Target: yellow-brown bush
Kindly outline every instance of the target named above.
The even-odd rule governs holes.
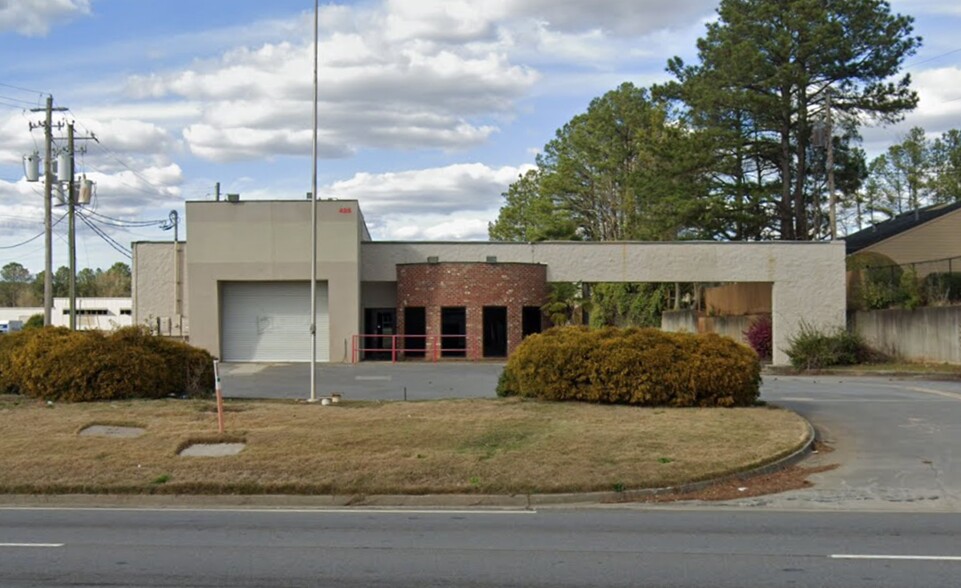
[[[192,397],[202,397],[212,395],[214,386],[213,357],[205,350],[194,347],[182,342],[151,335],[147,327],[125,327],[114,332],[110,338],[125,345],[144,348],[162,357],[167,371],[167,376],[164,380],[166,394],[185,395]]]
[[[25,338],[23,332],[17,332],[0,335],[0,394],[17,394],[19,391],[19,387],[11,376],[12,359],[14,352],[22,346],[25,342]]]
[[[43,328],[22,333],[22,340],[12,349],[4,366],[3,382],[25,395],[48,400],[73,401],[112,400],[134,398],[155,398],[192,393],[199,395],[207,393],[213,389],[212,372],[209,383],[194,379],[193,390],[188,389],[188,374],[192,371],[202,374],[203,370],[199,365],[202,356],[210,357],[207,353],[176,342],[170,345],[140,333],[124,332],[106,335],[96,331],[73,332],[62,328]]]
[[[498,386],[498,395],[515,395],[550,400],[573,400],[646,406],[747,406],[755,403],[759,395],[760,365],[757,356],[751,349],[728,338],[713,334],[699,335],[663,332],[656,329],[612,328],[592,330],[582,327],[560,327],[527,338],[514,352],[508,360]]]

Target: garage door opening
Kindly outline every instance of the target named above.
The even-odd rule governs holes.
[[[483,353],[484,357],[506,357],[508,348],[507,325],[507,307],[483,307]]]
[[[466,307],[443,307],[441,311],[441,357],[450,358],[466,358]]]
[[[392,350],[394,346],[395,324],[396,311],[392,308],[382,309],[373,309],[367,308],[365,312],[365,326],[363,342],[364,353],[362,358],[366,360],[376,360],[383,361],[392,359]]]
[[[522,310],[522,338],[526,338],[530,335],[542,332],[542,313],[540,308],[535,306],[525,306]]]
[[[404,307],[404,332],[403,345],[405,357],[414,358],[424,358],[426,354],[428,343],[426,335],[426,311],[424,307]]]

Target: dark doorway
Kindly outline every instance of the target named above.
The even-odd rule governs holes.
[[[466,307],[445,307],[441,309],[441,357],[466,357]]]
[[[365,324],[364,337],[361,346],[365,351],[362,355],[362,359],[369,360],[392,360],[393,335],[395,335],[396,315],[395,309],[389,309],[365,309]]]
[[[506,357],[508,348],[507,325],[507,307],[483,307],[483,353],[484,357]]]
[[[540,333],[542,330],[542,316],[541,309],[538,307],[525,306],[522,310],[522,338],[525,338],[530,335]]]
[[[427,349],[426,326],[426,315],[424,307],[404,307],[404,334],[403,347],[405,357],[416,358],[421,358],[425,357]]]

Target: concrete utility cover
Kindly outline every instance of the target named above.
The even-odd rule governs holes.
[[[194,457],[219,457],[235,455],[241,452],[245,447],[245,443],[200,443],[191,445],[180,452],[179,456]]]
[[[123,438],[135,438],[140,436],[145,433],[145,428],[124,426],[92,425],[81,430],[79,434],[82,436],[93,436]]]

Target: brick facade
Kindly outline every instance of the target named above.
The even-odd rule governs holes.
[[[546,303],[549,290],[546,279],[546,266],[541,264],[505,263],[432,263],[403,264],[397,266],[397,322],[399,335],[405,334],[405,307],[421,307],[425,308],[426,332],[429,341],[436,341],[441,332],[441,309],[447,307],[463,307],[466,311],[466,359],[476,360],[484,358],[484,307],[507,307],[507,353],[511,352],[520,343],[523,333],[523,307],[541,307]]]

